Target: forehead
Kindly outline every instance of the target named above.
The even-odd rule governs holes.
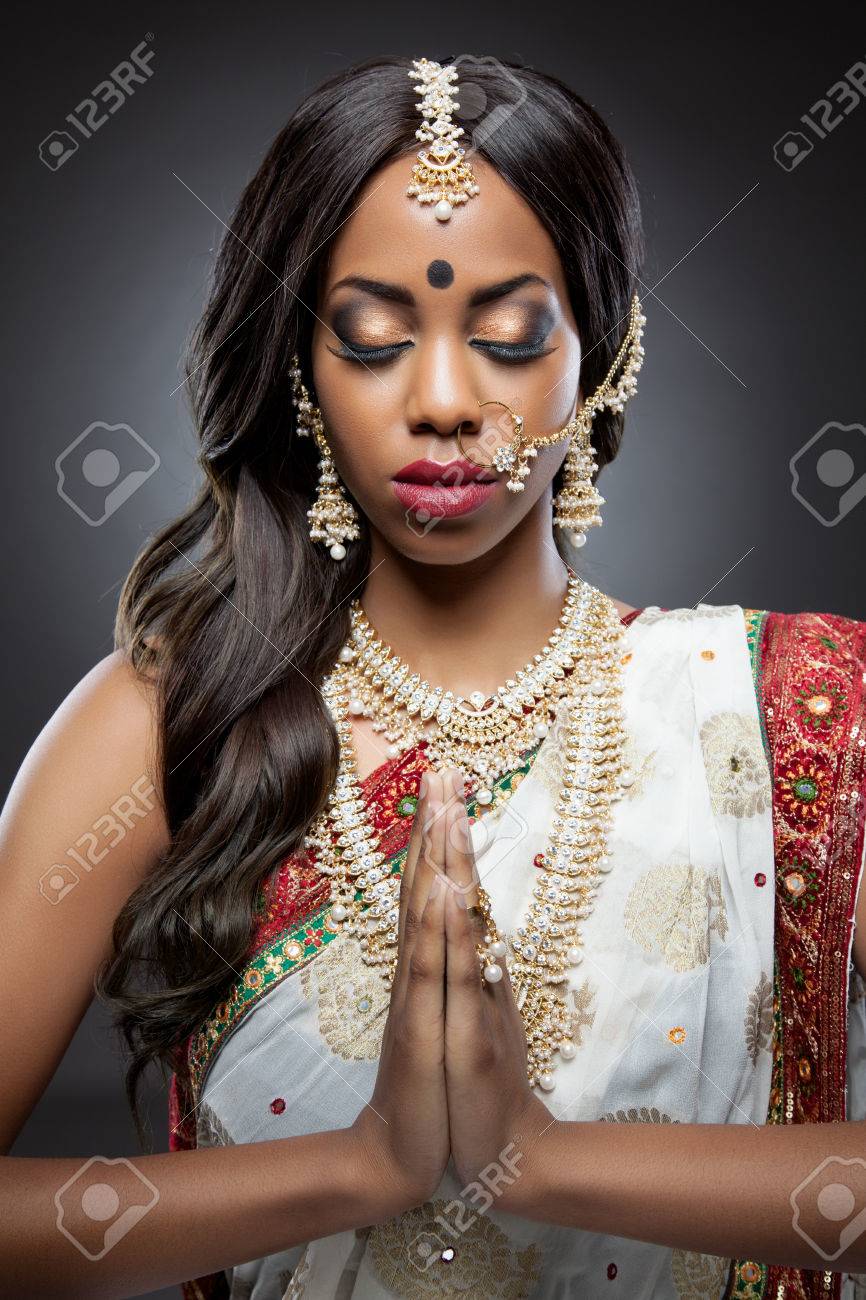
[[[471,161],[480,192],[455,209],[449,222],[438,222],[430,205],[406,195],[415,153],[394,160],[372,176],[360,194],[351,216],[344,222],[332,244],[327,264],[322,268],[323,292],[345,275],[357,274],[404,283],[420,295],[425,288],[441,297],[442,290],[430,290],[426,271],[431,262],[444,259],[452,266],[455,278],[448,292],[464,296],[476,285],[503,280],[514,274],[533,270],[552,282],[562,300],[568,295],[560,258],[550,236],[532,208],[480,157]]]

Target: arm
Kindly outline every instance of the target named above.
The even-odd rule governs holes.
[[[437,1051],[441,1079],[441,1042],[392,1056],[377,1080],[379,1116],[364,1108],[352,1128],[268,1142],[146,1156],[105,1164],[100,1157],[26,1159],[7,1154],[55,1070],[92,997],[93,976],[110,949],[112,923],[123,902],[153,866],[169,839],[160,802],[153,701],[148,688],[117,653],[98,664],[64,701],[32,746],[21,767],[0,818],[0,979],[8,992],[0,1004],[0,1057],[5,1075],[0,1101],[0,1270],[7,1292],[20,1296],[114,1297],[133,1295],[226,1268],[308,1240],[389,1217],[424,1199],[433,1173],[419,1170],[426,1132],[414,1121],[409,1149],[391,1112],[391,1104],[409,1113],[408,1096],[428,1102],[424,1087]],[[146,1206],[143,1216],[100,1257],[107,1229],[119,1216],[88,1217],[87,1185],[109,1184],[121,1204]],[[408,1011],[397,1027],[414,1042],[430,1018]],[[441,968],[438,980],[416,981],[418,992],[441,1003]],[[82,1249],[58,1227],[58,1192],[64,1226]],[[439,1181],[438,1146],[429,1163]]]
[[[0,1158],[0,1202],[4,1207],[0,1231],[0,1269],[7,1292],[21,1298],[57,1296],[86,1300],[141,1294],[286,1249],[295,1244],[391,1217],[411,1204],[380,1167],[375,1164],[375,1151],[349,1129],[279,1140],[133,1158],[129,1161],[95,1168],[95,1180],[109,1184],[123,1206],[141,1204],[152,1207],[99,1259],[106,1242],[105,1223],[89,1218],[82,1207],[81,1182],[62,1195],[64,1227],[90,1257],[58,1228],[55,1195],[85,1164],[87,1159]],[[157,1196],[142,1183],[138,1173],[150,1182]]]
[[[866,1124],[861,1122],[788,1126],[615,1124],[559,1120],[547,1115],[519,1178],[508,1191],[501,1208],[527,1217],[704,1253],[799,1268],[857,1272],[866,1268]],[[853,1209],[840,1220],[821,1213],[818,1204],[843,1206],[845,1192],[821,1191],[832,1186],[848,1188]],[[864,1221],[848,1249],[838,1253],[843,1228],[862,1214]],[[814,1176],[828,1155],[838,1158]]]

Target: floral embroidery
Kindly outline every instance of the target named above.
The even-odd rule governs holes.
[[[777,896],[789,909],[803,910],[815,903],[818,897],[819,885],[819,875],[808,853],[795,842],[787,846],[779,856],[777,871]]]
[[[357,938],[348,934],[329,948],[323,959],[307,966],[301,974],[301,988],[305,997],[310,999],[315,985],[318,997],[318,1023],[321,1034],[334,1054],[344,1060],[376,1060],[380,1054],[383,1033],[389,1005],[389,993],[377,971],[363,962]]]
[[[671,969],[682,972],[703,964],[709,960],[710,934],[714,929],[724,941],[728,928],[726,908],[719,876],[687,863],[656,865],[642,874],[633,885],[625,904],[624,921],[626,932],[643,950],[657,955]]]
[[[784,815],[804,828],[812,830],[822,825],[826,818],[832,794],[832,780],[829,761],[825,756],[795,749],[784,759],[776,779],[776,786]]]
[[[579,988],[572,991],[572,997],[575,1013],[573,1034],[576,1046],[581,1048],[584,1044],[583,1030],[592,1028],[596,1017],[596,1009],[589,1010],[596,996],[596,991],[587,977]]]
[[[668,1039],[675,1045],[680,1045],[685,1042],[687,1035],[686,1029],[682,1026],[677,1026],[671,1028],[668,1032]]]
[[[727,1278],[731,1262],[726,1258],[689,1251],[673,1249],[671,1260],[671,1270],[673,1282],[680,1300],[716,1300]]]
[[[750,715],[733,712],[721,712],[708,718],[702,726],[700,734],[712,807],[715,812],[748,818],[764,811],[770,805],[771,793],[769,774],[758,722]]]
[[[762,972],[754,989],[749,996],[744,1020],[745,1040],[747,1049],[753,1065],[757,1065],[759,1054],[770,1047],[773,1023],[773,991],[772,984],[768,976]]]
[[[803,680],[795,687],[793,704],[802,734],[811,739],[817,733],[830,734],[849,708],[847,694],[839,680],[829,675],[817,675]]]
[[[531,1294],[541,1275],[540,1249],[534,1242],[520,1251],[512,1248],[506,1235],[487,1215],[477,1213],[467,1204],[462,1212],[467,1227],[456,1236],[448,1215],[453,1204],[443,1199],[434,1199],[372,1229],[369,1239],[370,1258],[382,1283],[405,1300],[479,1300],[523,1300]]]
[[[846,1119],[846,1071],[848,964],[855,894],[863,850],[863,792],[866,785],[866,751],[861,738],[866,717],[863,667],[866,659],[866,623],[836,615],[813,613],[790,615],[744,610],[753,674],[774,784],[773,814],[776,867],[772,1070],[768,1123],[837,1122]],[[742,1300],[839,1300],[843,1275],[830,1271],[801,1270],[737,1260],[726,1296]],[[820,1045],[820,1068],[816,1068],[815,1045]],[[831,688],[838,683],[846,704]],[[817,697],[827,695],[831,708]]]

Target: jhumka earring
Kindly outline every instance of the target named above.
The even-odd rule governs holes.
[[[414,133],[419,140],[431,143],[430,150],[422,148],[419,152],[406,193],[421,203],[435,203],[434,214],[438,220],[444,222],[450,220],[454,205],[465,202],[480,191],[471,167],[465,156],[465,149],[456,142],[465,131],[451,121],[452,113],[461,107],[454,97],[452,86],[458,79],[455,65],[442,66],[437,62],[422,58],[414,60],[408,76],[420,81],[413,88],[424,97],[416,106],[425,121]]]
[[[309,536],[313,542],[320,541],[328,546],[330,556],[335,560],[343,560],[346,555],[345,542],[360,538],[358,513],[346,496],[325,437],[321,411],[313,403],[306,387],[302,382],[299,358],[296,352],[291,359],[292,400],[297,412],[297,432],[299,436],[313,437],[320,453],[319,478],[314,504],[306,511],[309,522]]]
[[[599,508],[605,502],[592,481],[597,468],[596,453],[591,441],[592,424],[596,413],[604,407],[621,413],[626,402],[637,390],[637,376],[645,355],[641,340],[646,321],[638,296],[634,294],[631,302],[627,332],[604,379],[573,419],[562,429],[550,435],[531,438],[524,436],[524,420],[503,402],[479,402],[480,406],[491,404],[504,406],[512,421],[514,436],[510,442],[497,448],[488,467],[509,472],[508,489],[515,492],[524,490],[523,480],[530,472],[529,459],[536,457],[539,448],[553,445],[574,435],[564,462],[562,487],[554,499],[553,525],[564,530],[572,545],[579,547],[586,542],[586,528],[602,524]],[[462,445],[458,428],[457,440],[461,453],[476,464],[483,464],[470,456]],[[622,372],[618,380],[613,379],[622,365]]]

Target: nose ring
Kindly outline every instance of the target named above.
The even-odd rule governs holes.
[[[507,410],[512,423],[514,434],[514,440],[519,440],[522,433],[524,421],[523,417],[513,412],[506,403],[492,399],[477,402],[480,406],[491,404],[502,406]],[[496,463],[496,452],[493,460],[489,462],[480,461],[469,455],[462,443],[461,436],[462,420],[457,429],[456,440],[462,455],[474,465],[484,468],[504,468]]]

